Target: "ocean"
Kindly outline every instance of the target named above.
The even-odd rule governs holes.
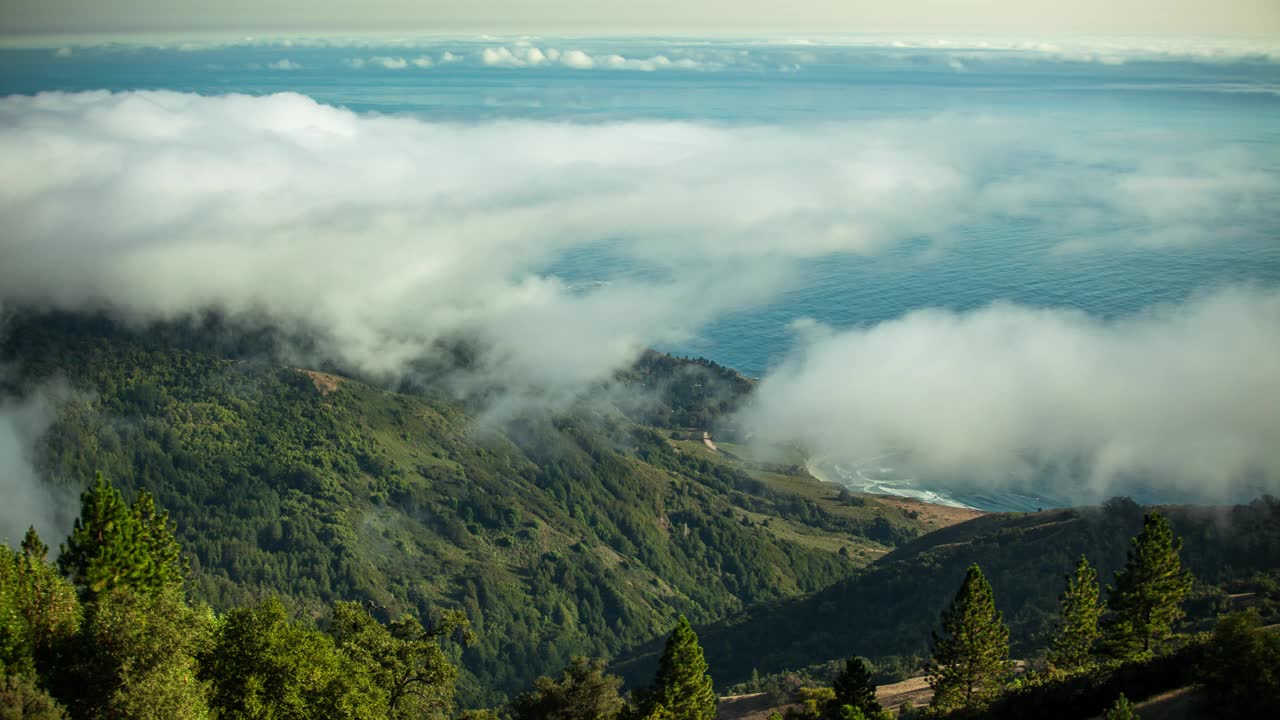
[[[106,44],[0,49],[0,95],[61,91],[159,89],[206,94],[295,92],[360,113],[407,115],[450,124],[529,120],[587,124],[657,120],[740,126],[814,127],[959,117],[1046,130],[1046,138],[1084,148],[1148,143],[1191,153],[1229,155],[1263,178],[1280,178],[1280,61],[1268,50],[1196,52],[1177,48],[1080,43],[1060,46],[960,41],[904,42],[893,38],[807,39],[532,38],[524,37]],[[1000,300],[1038,307],[1069,307],[1102,317],[1117,317],[1231,284],[1280,285],[1280,198],[1273,190],[1262,207],[1245,207],[1212,217],[1214,242],[1112,242],[1147,235],[1161,219],[1128,215],[1067,224],[1053,213],[988,218],[941,235],[898,238],[881,253],[834,253],[786,259],[791,277],[786,289],[750,308],[715,317],[691,337],[659,348],[676,354],[706,357],[758,378],[783,359],[795,343],[794,322],[809,318],[837,329],[870,326],[923,308],[976,309]],[[823,460],[820,474],[859,488],[991,509],[1028,509],[1060,503],[1051,497],[948,493],[915,487],[882,458]],[[603,241],[564,252],[540,270],[580,285],[661,273]],[[1013,179],[1063,160],[1020,142],[982,172]],[[1084,164],[1099,174],[1109,172],[1107,156]],[[1087,249],[1099,238],[1110,243],[1105,253]]]

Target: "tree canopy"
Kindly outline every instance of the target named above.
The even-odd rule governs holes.
[[[980,708],[1000,694],[1010,670],[1008,639],[1009,631],[995,605],[992,589],[978,565],[970,566],[959,590],[950,605],[942,612],[942,635],[934,634],[934,650],[930,665],[929,683],[934,691],[932,707],[943,711]]]
[[[1067,578],[1068,586],[1060,598],[1059,623],[1052,640],[1048,660],[1051,667],[1069,672],[1084,668],[1089,664],[1094,645],[1099,634],[1098,623],[1102,608],[1099,601],[1100,593],[1096,571],[1082,555],[1073,576]]]
[[[1132,539],[1125,564],[1115,576],[1114,585],[1108,588],[1107,606],[1111,613],[1104,621],[1103,644],[1110,656],[1124,660],[1150,655],[1155,646],[1170,635],[1174,624],[1183,617],[1182,602],[1193,582],[1190,572],[1182,569],[1180,555],[1182,541],[1174,536],[1167,519],[1158,510],[1145,514],[1142,532]]]
[[[713,689],[711,677],[707,674],[708,666],[694,630],[686,617],[682,615],[667,640],[653,685],[641,694],[640,717],[669,717],[673,720],[711,720],[715,715],[718,699]]]
[[[511,704],[511,713],[514,720],[610,720],[618,716],[624,705],[619,692],[622,682],[620,678],[605,674],[605,662],[578,656],[571,659],[558,680],[543,676],[535,680],[533,689],[518,695]]]

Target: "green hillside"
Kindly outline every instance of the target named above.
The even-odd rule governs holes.
[[[753,672],[770,673],[855,654],[875,658],[927,655],[938,618],[971,564],[978,563],[993,587],[997,604],[1011,628],[1014,657],[1032,657],[1046,646],[1065,579],[1081,555],[1087,555],[1105,586],[1124,562],[1129,538],[1142,528],[1142,509],[1128,499],[1114,499],[1103,506],[1023,514],[992,514],[933,532],[901,546],[850,577],[808,597],[766,603],[732,619],[699,629],[709,661],[722,685],[746,680]],[[1230,594],[1247,595],[1272,623],[1280,609],[1280,501],[1267,497],[1242,507],[1160,507],[1184,542],[1181,558],[1198,582],[1187,602],[1187,629],[1206,629],[1217,614],[1231,608]],[[620,663],[621,670],[643,675],[651,661],[643,651]]]
[[[407,608],[425,617],[446,607],[465,610],[479,641],[463,657],[462,702],[482,702],[526,686],[536,675],[562,667],[574,653],[613,657],[666,631],[679,612],[704,625],[761,603],[817,592],[919,531],[902,511],[865,499],[848,499],[789,468],[752,468],[683,438],[723,416],[750,383],[722,367],[650,354],[619,379],[626,388],[648,387],[650,400],[610,411],[597,402],[563,416],[527,418],[497,427],[478,426],[470,410],[428,389],[398,394],[335,374],[285,367],[256,358],[271,338],[208,335],[180,326],[135,332],[101,319],[46,315],[16,319],[8,325],[2,360],[19,370],[8,378],[12,391],[47,380],[65,380],[77,391],[44,439],[38,455],[45,475],[79,489],[100,470],[129,495],[145,487],[172,513],[193,568],[192,594],[224,609],[276,592],[302,614],[319,618],[335,600],[361,600],[390,618]]]

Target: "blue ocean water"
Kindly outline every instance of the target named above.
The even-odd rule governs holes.
[[[591,123],[633,119],[667,119],[733,124],[805,125],[953,115],[997,118],[1059,128],[1079,139],[1168,131],[1197,147],[1241,150],[1263,173],[1280,174],[1280,64],[1269,57],[1195,58],[1133,56],[1122,62],[1018,51],[795,44],[740,40],[600,39],[476,39],[401,42],[193,44],[158,47],[115,45],[0,50],[0,96],[48,91],[163,89],[206,94],[296,92],[361,113],[407,114],[437,121],[472,122],[512,118]],[[1221,242],[1166,246],[1117,243],[1104,252],[1061,252],[1072,231],[1036,219],[1004,218],[961,229],[941,250],[933,238],[906,238],[875,256],[838,254],[790,261],[796,282],[761,306],[719,317],[692,339],[663,349],[708,358],[760,377],[792,347],[791,322],[808,317],[837,328],[867,326],[926,306],[968,310],[1002,299],[1034,306],[1074,308],[1109,318],[1232,283],[1280,284],[1280,211],[1223,228]],[[603,243],[566,253],[544,269],[574,282],[603,281],[653,272]],[[590,70],[530,60],[529,47],[576,49],[593,60]],[[996,508],[1033,508],[1042,498],[971,498],[964,503]],[[1026,152],[1006,158],[1006,173],[1047,160]],[[1143,226],[1121,222],[1104,230],[1115,238],[1143,232]]]

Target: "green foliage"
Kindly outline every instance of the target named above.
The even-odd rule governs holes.
[[[991,514],[936,531],[897,548],[867,567],[809,596],[759,605],[729,622],[700,625],[700,640],[720,682],[734,683],[747,679],[754,668],[764,675],[813,664],[816,659],[861,655],[879,663],[886,656],[906,657],[929,652],[929,629],[936,621],[938,608],[948,603],[970,564],[979,563],[992,585],[1000,589],[996,602],[1010,628],[1011,654],[1030,658],[1047,646],[1057,620],[1062,574],[1087,555],[1104,585],[1124,563],[1129,539],[1142,529],[1143,513],[1131,500],[1096,508],[1076,508],[1025,514]],[[1226,593],[1256,592],[1264,619],[1280,622],[1280,584],[1275,581],[1280,563],[1280,501],[1266,497],[1228,508],[1169,507],[1161,510],[1185,544],[1181,557],[1202,588],[1219,587],[1201,601],[1185,603],[1189,624],[1207,628],[1223,607]]]
[[[446,716],[452,707],[457,670],[442,651],[439,639],[468,629],[467,620],[459,613],[447,613],[441,625],[428,632],[417,619],[407,615],[384,627],[358,603],[344,602],[335,605],[330,631],[338,650],[351,665],[369,673],[371,682],[386,695],[387,717],[396,720],[422,719]]]
[[[738,466],[683,452],[664,437],[617,416],[585,409],[512,423],[504,434],[473,432],[468,409],[421,388],[395,394],[351,380],[264,363],[249,353],[260,345],[196,323],[135,332],[102,320],[56,315],[15,318],[0,348],[0,360],[19,369],[22,382],[60,375],[94,399],[69,402],[42,441],[38,458],[44,474],[73,485],[101,470],[131,499],[144,487],[169,511],[191,563],[187,591],[222,612],[276,593],[289,608],[322,619],[335,601],[356,600],[426,619],[440,607],[462,609],[476,630],[477,642],[449,659],[463,666],[457,693],[465,704],[492,704],[575,655],[611,656],[651,641],[682,612],[699,624],[728,616],[755,604],[816,591],[847,574],[859,560],[835,552],[861,536],[891,541],[914,532],[905,517],[874,524],[870,507],[858,517],[829,511],[790,491],[771,491]],[[672,391],[681,413],[698,414],[739,391],[745,379],[674,360],[670,368],[651,368]],[[92,542],[83,528],[67,560],[106,577],[82,582],[102,586],[149,576],[127,561],[143,559],[123,545],[124,557],[91,562]],[[685,400],[704,371],[724,376],[729,396],[702,382],[704,395]],[[787,518],[788,535],[763,526],[760,518]]]
[[[1134,697],[1145,698],[1197,682],[1197,668],[1203,664],[1207,638],[1195,637],[1163,654],[1127,662],[1107,660],[1073,674],[1060,673],[1029,674],[979,713],[963,714],[959,717],[980,717],[984,720],[1018,720],[1026,718],[1041,720],[1078,720],[1082,717],[1095,717],[1104,713],[1121,693]]]
[[[1218,714],[1223,717],[1240,718],[1262,717],[1280,706],[1280,633],[1263,631],[1257,611],[1250,610],[1222,616],[1214,629],[1211,643],[1198,675]]]
[[[711,720],[715,715],[718,698],[713,689],[711,677],[707,673],[708,667],[696,635],[687,619],[681,616],[669,637],[659,663],[657,675],[652,686],[642,693],[640,703],[641,715],[650,716],[660,707],[668,711],[674,720]]]
[[[41,539],[33,526],[30,526],[26,532],[20,547],[23,555],[37,562],[42,563],[46,562],[49,546],[45,543]]]
[[[787,720],[824,720],[827,710],[835,700],[835,691],[829,687],[804,687],[797,690],[794,697],[795,705],[788,709],[785,716]],[[838,707],[835,712],[839,713]]]
[[[619,693],[622,682],[620,678],[605,674],[605,663],[600,660],[590,660],[581,656],[572,658],[558,680],[543,676],[535,680],[533,689],[518,696],[511,704],[511,714],[515,720],[609,720],[618,716],[624,705]]]
[[[361,720],[386,717],[389,711],[386,692],[375,685],[370,668],[339,653],[332,639],[320,631],[290,620],[278,598],[271,597],[252,607],[236,609],[227,614],[218,627],[213,647],[201,660],[201,677],[212,684],[212,705],[217,709],[219,718],[227,720],[306,720],[320,717],[338,720]]]
[[[209,717],[205,684],[197,680],[197,655],[208,648],[212,630],[212,615],[188,607],[177,589],[171,587],[149,595],[123,586],[97,595],[96,600],[87,606],[83,625],[75,644],[75,652],[67,666],[59,668],[59,695],[77,718],[100,720],[196,720]]]
[[[981,708],[997,696],[1002,690],[1010,671],[1008,636],[1009,631],[995,605],[992,589],[977,564],[970,567],[960,588],[951,604],[942,614],[943,636],[935,635],[933,656],[930,665],[929,685],[935,690],[931,707],[941,711]]]
[[[145,580],[144,586],[152,589],[167,588],[181,588],[189,571],[189,563],[174,534],[174,525],[170,522],[168,512],[158,508],[151,493],[140,489],[131,508],[131,513],[137,529],[138,541],[142,547],[147,559],[149,576]]]
[[[132,506],[127,506],[118,490],[98,472],[94,485],[82,494],[80,514],[58,560],[59,570],[68,575],[88,601],[117,587],[127,587],[143,593],[159,593],[168,588],[181,588],[188,569],[187,562],[175,537],[166,512],[158,509],[151,494],[141,490]]]
[[[0,670],[0,720],[66,720],[67,716],[63,708],[44,690],[37,686],[34,678],[29,675],[12,675]]]
[[[1191,573],[1182,569],[1179,555],[1183,541],[1175,538],[1167,519],[1159,512],[1153,511],[1145,516],[1142,531],[1132,540],[1125,566],[1116,574],[1114,585],[1108,588],[1108,608],[1113,614],[1104,620],[1103,646],[1109,655],[1120,660],[1137,658],[1150,654],[1158,644],[1170,636],[1174,624],[1183,617],[1182,601],[1192,584]]]
[[[1140,720],[1140,717],[1132,705],[1122,692],[1118,697],[1115,702],[1103,715],[1103,720]]]
[[[118,490],[98,472],[94,485],[81,495],[81,510],[71,534],[62,548],[58,561],[59,569],[90,599],[120,586],[141,588],[151,575],[150,560],[143,545],[135,518]]]
[[[846,661],[843,671],[833,680],[834,698],[824,714],[830,720],[840,720],[846,716],[845,708],[851,708],[868,717],[879,713],[882,709],[876,698],[876,690],[870,669],[862,658],[852,657]]]
[[[1101,612],[1100,593],[1096,571],[1088,562],[1087,558],[1081,556],[1074,575],[1068,578],[1068,585],[1060,600],[1060,622],[1052,640],[1048,661],[1051,667],[1068,672],[1078,671],[1090,663],[1093,646],[1098,636],[1098,623]]]
[[[82,613],[74,588],[39,557],[39,538],[30,531],[24,544],[27,550],[14,551],[0,545],[0,671],[12,675],[32,676],[40,668],[46,668],[57,659],[57,652],[77,631],[80,625]]]

